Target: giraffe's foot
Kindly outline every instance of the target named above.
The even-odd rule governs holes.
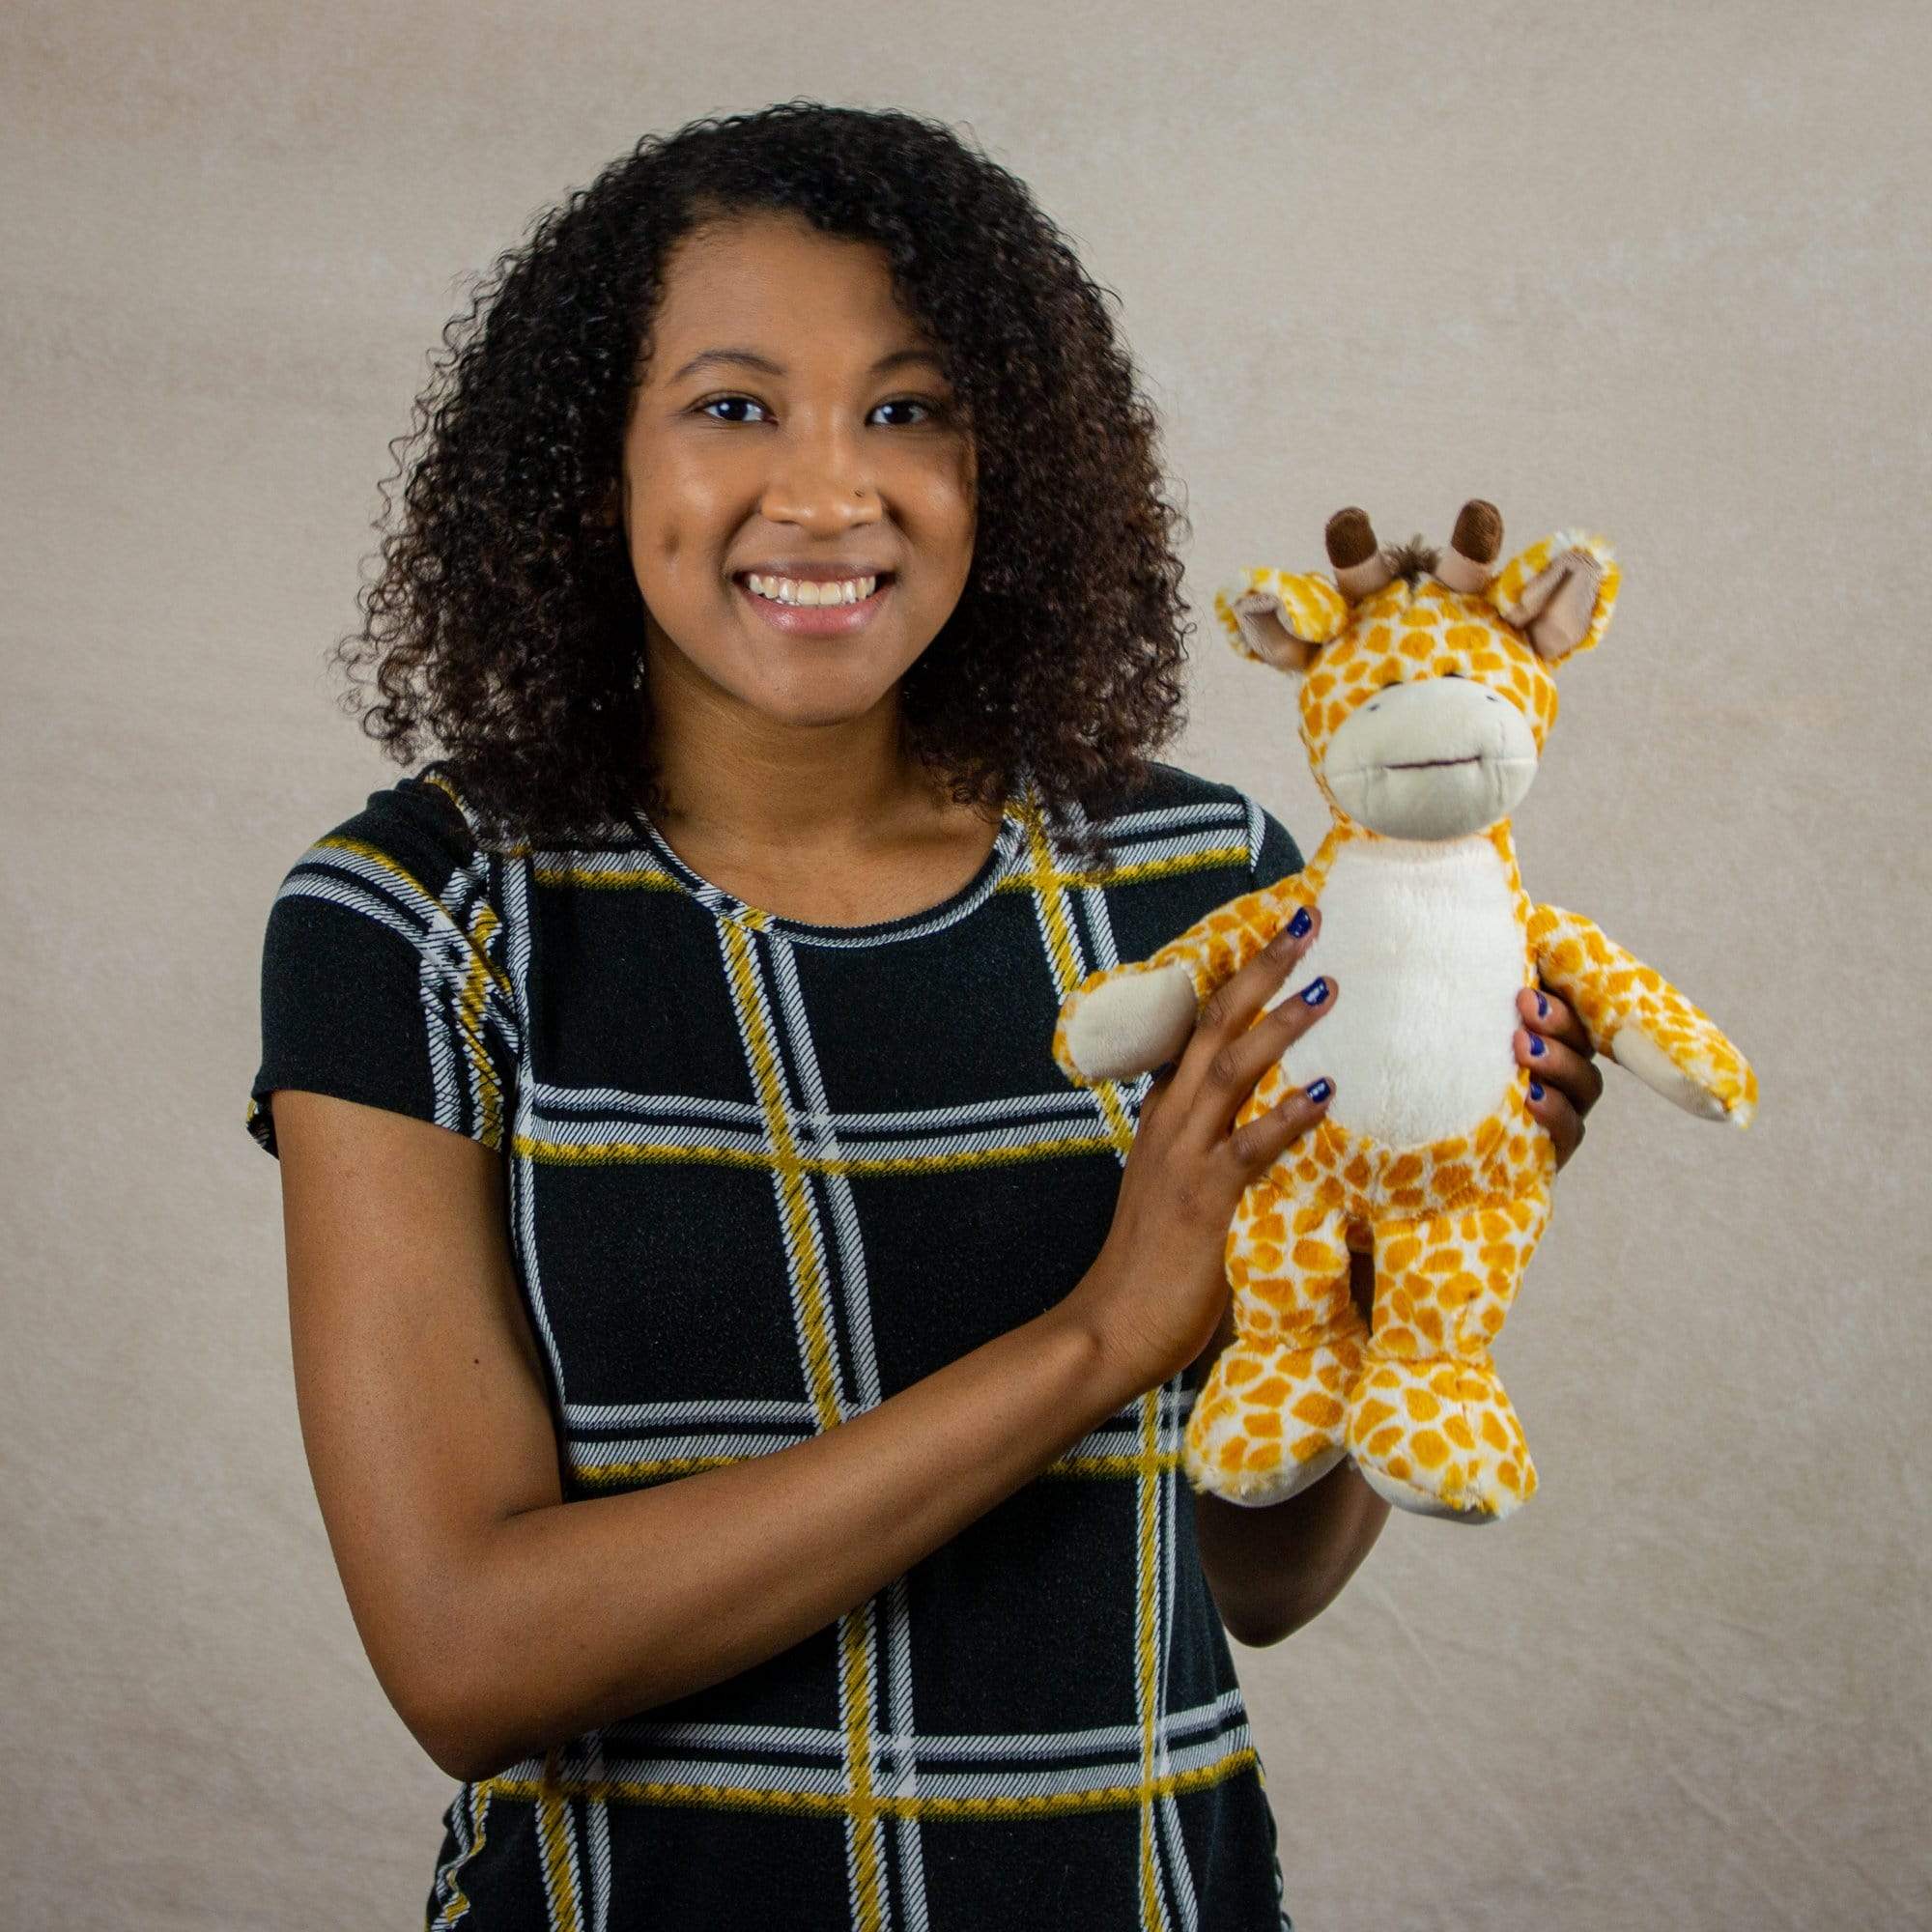
[[[1498,1521],[1526,1502],[1537,1487],[1537,1476],[1510,1400],[1489,1360],[1437,1356],[1417,1359],[1394,1356],[1369,1349],[1348,1395],[1347,1449],[1371,1488],[1396,1506],[1422,1514],[1471,1522]]]
[[[1285,1500],[1328,1473],[1346,1456],[1347,1391],[1359,1374],[1367,1333],[1358,1321],[1311,1343],[1306,1337],[1286,1343],[1240,1335],[1220,1356],[1190,1415],[1181,1463],[1193,1487],[1245,1506],[1260,1507]]]

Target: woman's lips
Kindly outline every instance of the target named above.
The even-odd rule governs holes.
[[[791,606],[757,594],[742,577],[732,579],[736,588],[768,625],[788,635],[813,637],[840,635],[861,629],[869,622],[897,580],[882,576],[870,596],[853,603],[813,606]]]

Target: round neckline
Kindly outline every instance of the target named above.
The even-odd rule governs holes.
[[[1023,774],[1009,783],[992,846],[970,880],[932,905],[889,919],[862,924],[832,924],[795,919],[756,906],[710,881],[679,856],[640,806],[632,808],[636,825],[677,886],[716,916],[755,930],[781,934],[795,943],[825,946],[872,946],[920,937],[944,929],[971,914],[991,895],[1022,845],[1024,830],[1017,812],[1029,789]]]

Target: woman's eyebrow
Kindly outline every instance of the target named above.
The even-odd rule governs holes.
[[[783,365],[753,350],[740,348],[713,348],[699,353],[675,371],[670,380],[675,383],[706,366],[721,363],[733,363],[751,367],[770,376],[782,377],[787,373]],[[923,348],[905,348],[888,354],[873,363],[871,373],[875,374],[913,362],[926,362],[943,372],[943,363],[936,352]]]

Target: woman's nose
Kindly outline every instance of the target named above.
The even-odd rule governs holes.
[[[855,439],[836,430],[820,435],[785,438],[776,451],[760,508],[771,521],[840,528],[877,516],[877,493]]]

